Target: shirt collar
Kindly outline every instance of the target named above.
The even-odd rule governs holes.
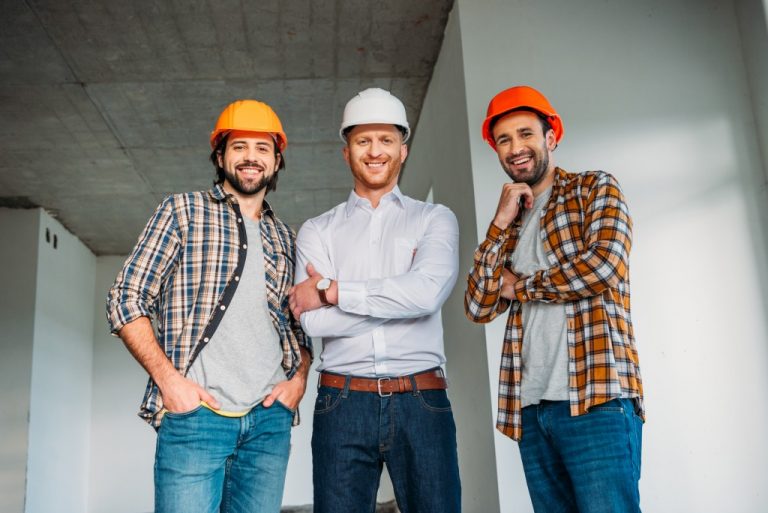
[[[566,186],[569,178],[567,172],[559,167],[555,167],[555,175],[553,183],[553,192],[556,186],[562,187]]]
[[[216,201],[221,202],[228,202],[232,204],[238,204],[237,199],[232,195],[225,191],[222,184],[215,184],[213,188],[208,191],[210,196]],[[261,211],[262,215],[273,215],[273,211],[271,205],[264,198],[262,205],[262,209]]]
[[[219,201],[226,201],[228,194],[224,190],[222,184],[216,183],[213,188],[209,190],[209,194],[214,200]]]
[[[370,209],[370,203],[368,199],[360,197],[353,189],[350,194],[346,203],[345,211],[348,218],[353,214],[355,208],[359,206],[366,206]],[[392,202],[402,208],[405,208],[404,195],[397,184],[395,187],[381,198],[379,206],[387,202]]]

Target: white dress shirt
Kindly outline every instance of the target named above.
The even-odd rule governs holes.
[[[454,214],[444,206],[417,201],[402,194],[397,186],[383,197],[376,209],[353,191],[346,202],[305,223],[297,236],[296,283],[307,279],[306,264],[311,263],[320,274],[338,282],[338,305],[306,312],[301,315],[301,323],[307,335],[323,338],[320,370],[371,377],[406,375],[444,364],[445,360],[440,309],[452,290],[458,274],[458,225]]]

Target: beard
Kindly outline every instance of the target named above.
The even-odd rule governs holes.
[[[501,160],[502,166],[507,174],[514,182],[521,183],[525,183],[531,187],[533,187],[543,179],[549,166],[549,154],[545,151],[536,152],[538,151],[529,150],[529,152],[513,156],[509,156]],[[526,154],[532,158],[533,165],[530,171],[522,172],[515,170],[512,161],[517,159]]]
[[[239,193],[248,196],[257,194],[266,188],[268,190],[274,190],[277,180],[277,176],[278,174],[276,170],[270,175],[263,174],[260,180],[256,182],[245,182],[238,177],[236,170],[234,172],[224,169],[225,180]]]

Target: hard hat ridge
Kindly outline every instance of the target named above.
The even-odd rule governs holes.
[[[369,88],[360,92],[347,102],[343,114],[341,127],[339,133],[342,140],[346,142],[345,131],[354,126],[364,124],[393,124],[403,130],[403,142],[407,141],[410,135],[410,129],[407,119],[405,108],[401,101],[389,92],[380,88]]]
[[[232,102],[222,112],[210,137],[211,148],[215,148],[221,135],[235,130],[253,132],[269,133],[274,135],[277,146],[281,152],[285,150],[287,143],[287,138],[279,118],[268,104],[255,100],[247,99]]]
[[[492,98],[488,105],[486,117],[483,122],[481,131],[484,139],[495,151],[496,147],[492,132],[492,125],[495,119],[508,112],[516,110],[531,110],[539,114],[548,122],[555,134],[556,142],[560,141],[564,132],[562,120],[557,112],[544,95],[532,87],[526,86],[516,86],[500,92]]]

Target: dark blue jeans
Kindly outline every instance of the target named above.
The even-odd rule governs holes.
[[[314,513],[374,513],[378,486],[383,464],[387,465],[400,511],[404,513],[453,513],[461,510],[461,495],[457,456],[455,424],[446,390],[430,390],[401,393],[381,398],[377,393],[348,391],[348,378],[346,389],[320,387],[315,406],[312,443],[313,461]]]
[[[158,433],[155,464],[155,513],[276,513],[280,510],[290,445],[290,433],[293,413],[277,402],[268,409],[258,404],[246,416],[233,418],[219,415],[202,406],[190,412],[180,414],[166,413]]]
[[[635,413],[633,400],[616,399],[594,407],[585,415],[570,417],[569,401],[545,401],[522,409],[523,435],[519,445],[529,491],[535,512],[558,513],[639,513],[639,483],[641,462],[642,421]]]

